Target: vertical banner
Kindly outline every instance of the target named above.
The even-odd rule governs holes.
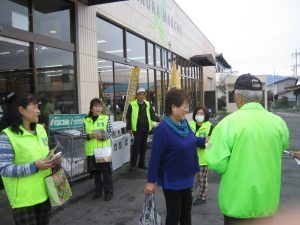
[[[126,100],[123,113],[122,120],[123,121],[125,122],[126,120],[126,116],[128,107],[131,101],[135,100],[136,93],[138,86],[139,74],[140,70],[138,67],[134,67],[132,70],[130,78],[128,85],[127,93],[126,98]]]
[[[181,89],[181,84],[179,71],[177,70],[176,69],[176,65],[175,60],[172,65],[171,74],[171,78],[169,84],[168,90],[170,90],[170,89],[175,87],[179,89]]]

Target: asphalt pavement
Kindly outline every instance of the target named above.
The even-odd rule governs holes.
[[[144,200],[143,188],[146,181],[147,171],[140,169],[134,172],[128,172],[129,165],[126,165],[113,173],[114,187],[114,195],[112,200],[108,202],[104,201],[103,198],[96,200],[92,199],[94,186],[93,179],[88,178],[72,185],[73,193],[72,199],[62,207],[54,208],[50,224],[55,225],[134,225],[138,224]],[[300,206],[300,165],[297,165],[294,159],[289,156],[284,154],[282,164],[282,185],[280,213],[285,216],[289,210]],[[194,225],[223,225],[223,216],[218,209],[217,200],[217,193],[220,180],[220,175],[209,171],[208,199],[205,204],[197,206],[193,206],[192,213],[192,221]],[[300,149],[300,114],[293,114],[281,113],[280,116],[287,122],[290,133],[290,150]],[[11,213],[5,194],[1,191],[0,200],[0,225],[13,225]],[[161,214],[163,223],[164,223],[166,213],[164,197],[161,188],[158,187],[155,195],[158,203],[158,210]],[[275,223],[277,225],[281,224],[279,216]],[[149,147],[148,153],[151,151]]]

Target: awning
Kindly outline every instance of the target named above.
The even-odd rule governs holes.
[[[128,1],[126,0],[78,0],[81,2],[85,4],[90,6],[93,5],[104,4],[108,3],[112,3],[122,1]]]
[[[300,79],[298,78],[295,82],[295,84],[291,86],[286,87],[284,88],[285,90],[299,92],[300,90]]]
[[[215,66],[215,61],[212,54],[205,54],[201,55],[196,55],[190,58],[191,61],[202,66]]]
[[[228,63],[223,56],[223,55],[221,52],[220,54],[216,56],[216,60],[225,68],[227,69],[231,69],[231,65],[228,64]]]

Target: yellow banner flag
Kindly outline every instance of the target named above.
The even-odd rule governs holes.
[[[126,100],[123,113],[122,120],[123,121],[125,122],[126,120],[126,116],[128,107],[130,103],[130,102],[134,101],[136,96],[136,92],[138,87],[139,74],[140,70],[138,67],[134,67],[132,70],[130,78],[128,85],[127,91]]]
[[[171,74],[171,78],[169,84],[168,90],[170,90],[170,89],[175,87],[179,89],[181,89],[181,85],[180,74],[178,70],[176,69],[176,65],[175,60],[172,65]]]

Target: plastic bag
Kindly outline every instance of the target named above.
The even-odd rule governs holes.
[[[160,215],[157,210],[155,198],[153,194],[151,195],[146,195],[144,202],[143,210],[140,218],[139,225],[162,225],[161,219]]]

